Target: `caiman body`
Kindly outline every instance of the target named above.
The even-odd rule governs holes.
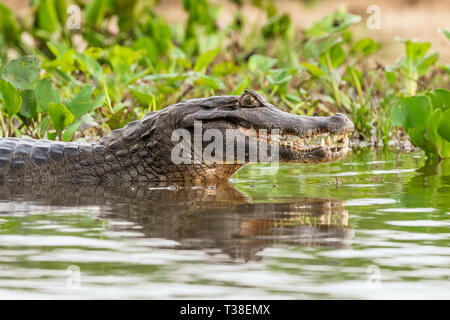
[[[348,136],[353,130],[353,124],[346,116],[338,114],[328,117],[313,117],[299,116],[284,112],[269,103],[260,95],[251,89],[238,96],[219,96],[207,98],[186,100],[170,106],[162,110],[150,113],[140,120],[132,122],[93,143],[69,143],[40,140],[9,138],[0,139],[0,181],[68,181],[78,183],[97,183],[107,181],[177,181],[198,180],[220,180],[227,179],[248,162],[226,161],[219,163],[205,163],[175,164],[172,159],[172,150],[179,141],[172,141],[172,133],[179,128],[194,134],[194,122],[202,122],[202,130],[216,129],[222,132],[225,141],[227,129],[235,129],[245,140],[253,136],[256,129],[277,130],[281,133],[278,141],[263,140],[257,135],[259,143],[269,146],[275,144],[279,147],[279,162],[296,162],[319,163],[342,159],[348,152]],[[245,157],[248,161],[248,151]]]

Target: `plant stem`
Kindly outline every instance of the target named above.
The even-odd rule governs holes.
[[[337,106],[340,107],[341,107],[341,105],[338,93],[338,88],[336,83],[332,77],[331,75],[331,80],[332,84],[333,92]],[[333,71],[333,67],[332,67],[330,55],[329,50],[326,52],[327,64],[331,74]]]
[[[353,79],[355,83],[356,89],[357,89],[360,100],[361,106],[365,105],[364,98],[362,90],[361,85],[357,76],[353,68],[352,67],[351,71]]]
[[[2,129],[2,133],[3,131],[5,135],[7,135],[7,131],[5,123],[3,117],[3,113],[0,109],[0,120]]]
[[[105,94],[107,103],[107,105],[112,115],[113,114],[114,114],[113,108],[112,107],[111,102],[108,91],[106,83],[105,77],[103,74],[103,81],[102,81]]]

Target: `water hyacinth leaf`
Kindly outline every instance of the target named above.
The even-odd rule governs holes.
[[[208,66],[216,57],[220,51],[220,47],[215,49],[211,50],[205,52],[199,56],[194,66],[193,70],[196,72],[204,72]]]
[[[428,95],[432,102],[433,109],[434,108],[440,108],[443,112],[450,109],[450,91],[446,89],[442,88],[441,88],[431,91]]]
[[[449,109],[443,113],[440,119],[437,131],[438,131],[439,135],[448,142],[450,142],[450,109]]]
[[[407,132],[412,142],[418,147],[424,150],[427,154],[429,153],[434,153],[435,149],[431,149],[431,152],[429,147],[426,142],[424,136],[425,130],[423,130],[419,128],[410,128]]]
[[[405,44],[405,48],[407,57],[413,60],[416,59],[423,57],[431,47],[431,43],[429,42],[415,42],[407,40]]]
[[[21,90],[26,89],[32,88],[32,82],[38,80],[40,76],[40,70],[42,61],[41,57],[37,56],[29,55],[31,56],[23,56],[17,59],[13,60],[8,64],[5,67],[2,73],[2,78],[12,83],[16,87]]]
[[[9,118],[10,118],[19,112],[22,102],[22,98],[18,90],[10,83],[4,79],[0,79],[0,91],[2,95],[3,101],[3,110]]]
[[[275,59],[268,57],[256,54],[251,56],[248,63],[248,67],[251,71],[256,72],[266,71],[270,69],[277,63],[277,59]]]
[[[50,103],[60,103],[61,99],[58,90],[52,88],[51,82],[47,79],[43,79],[36,81],[33,85],[36,97],[37,107],[37,112],[45,112],[48,110]]]
[[[436,109],[430,118],[429,125],[425,132],[424,137],[426,141],[425,146],[422,147],[425,151],[431,154],[435,153],[438,154],[438,157],[442,158],[441,152],[443,140],[438,133],[438,127],[442,112],[440,109]]]
[[[23,116],[29,118],[33,118],[36,114],[37,109],[37,105],[36,98],[34,90],[28,89],[21,91],[20,94],[22,98],[22,102],[19,113]]]
[[[49,111],[50,118],[52,119],[53,125],[56,131],[58,132],[62,132],[62,130],[73,122],[75,118],[74,117],[70,111],[62,104],[52,103],[50,103],[48,111]]]
[[[428,125],[432,112],[431,100],[426,96],[417,96],[413,97],[408,97],[399,99],[396,105],[392,108],[391,113],[392,124],[396,125],[401,126],[407,131],[411,128],[425,129]]]
[[[83,87],[79,93],[68,103],[67,102],[67,107],[74,116],[78,118],[91,111],[93,111],[99,107],[104,103],[104,94],[102,93],[94,100],[91,101],[90,99],[94,90],[94,87],[88,85]]]
[[[362,53],[362,55],[366,56],[378,50],[378,43],[372,39],[370,38],[364,38],[366,39],[362,39],[355,43],[354,48],[356,50]]]

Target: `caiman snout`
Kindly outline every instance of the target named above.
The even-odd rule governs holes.
[[[340,113],[336,113],[328,118],[328,124],[327,128],[330,133],[337,134],[343,134],[352,133],[354,130],[354,125],[352,121],[345,115]]]

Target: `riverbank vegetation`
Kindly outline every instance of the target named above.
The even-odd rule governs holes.
[[[450,157],[450,102],[449,81],[450,65],[439,60],[439,52],[434,52],[430,43],[403,38],[404,52],[393,65],[384,65],[374,58],[382,44],[371,38],[357,38],[352,30],[363,22],[360,16],[340,10],[319,20],[303,31],[295,30],[290,15],[279,13],[272,1],[252,1],[268,18],[262,27],[249,26],[244,15],[237,10],[230,22],[224,26],[217,21],[221,6],[204,0],[184,0],[182,4],[188,17],[184,23],[172,25],[153,10],[154,3],[150,1],[94,0],[89,2],[62,0],[33,0],[31,15],[18,17],[6,6],[0,3],[0,129],[2,137],[28,137],[64,140],[93,140],[149,112],[163,108],[182,99],[239,93],[251,88],[260,91],[273,104],[286,111],[304,115],[329,115],[336,112],[347,113],[356,125],[354,139],[377,145],[386,145],[403,141],[409,136],[414,145],[423,149],[430,158]],[[450,39],[450,31],[439,30]]]

